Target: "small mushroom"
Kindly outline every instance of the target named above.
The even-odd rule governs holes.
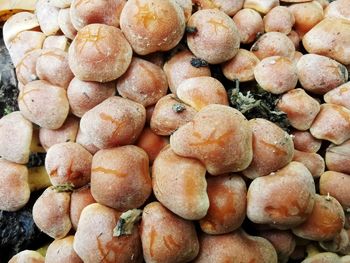
[[[265,14],[266,14],[273,8],[279,5],[279,1],[277,0],[245,0],[244,4],[244,8],[250,8],[255,10],[260,13]]]
[[[48,36],[44,41],[42,49],[51,49],[56,48],[60,49],[64,51],[67,51],[70,44],[68,38],[62,35],[56,35],[52,36]]]
[[[113,230],[116,226],[121,214],[113,209],[97,203],[89,205],[83,209],[75,236],[73,246],[74,249],[83,262],[89,263],[104,262],[131,262],[129,263],[138,262],[136,263],[142,262],[142,247],[139,232],[137,227],[134,227],[129,235],[123,235],[118,237],[113,235]]]
[[[156,104],[159,99],[166,95],[168,89],[168,85],[165,73],[163,71],[160,67],[152,63],[142,59],[134,57],[127,71],[117,81],[117,88],[119,95],[123,97],[139,103],[145,107]]]
[[[18,81],[19,81],[24,85],[32,81],[38,80],[39,78],[36,71],[36,67],[37,61],[42,51],[41,49],[36,49],[34,50],[29,52],[25,54],[21,61],[18,64],[16,68],[16,73]]]
[[[121,13],[120,20],[120,26],[125,36],[131,45],[135,53],[142,55],[146,55],[158,51],[167,51],[175,47],[180,42],[185,30],[185,17],[183,9],[174,1],[166,0],[129,0],[126,3]]]
[[[251,179],[267,175],[283,167],[292,161],[294,150],[292,138],[283,130],[275,124],[267,120],[259,118],[249,120],[249,124],[253,132],[253,159],[249,166],[242,173],[247,177]]]
[[[325,94],[324,95],[324,101],[327,103],[336,104],[345,107],[350,110],[350,82],[346,82],[346,83],[339,86],[329,91]]]
[[[244,9],[239,10],[232,18],[238,30],[240,38],[240,42],[243,44],[249,44],[255,41],[258,37],[258,36],[263,34],[264,32],[264,27],[263,20],[261,16],[258,12],[253,9],[248,8],[244,8]]]
[[[50,147],[54,145],[59,143],[70,142],[75,142],[77,135],[79,127],[79,119],[73,116],[68,116],[66,120],[62,126],[58,129],[53,130],[53,129],[40,128],[39,132],[39,136],[40,144],[45,150],[46,151],[48,151]]]
[[[59,12],[58,18],[58,22],[60,29],[66,37],[72,40],[74,39],[77,33],[77,31],[73,25],[71,20],[70,9],[71,8],[64,8],[66,9],[61,9]]]
[[[80,128],[84,134],[88,137],[92,144],[99,148],[110,148],[115,146],[132,144],[137,140],[143,129],[145,123],[146,113],[145,109],[142,105],[127,99],[116,96],[108,98],[98,105],[85,113],[82,117],[80,123]]]
[[[187,50],[183,50],[170,58],[164,65],[163,69],[166,75],[169,87],[172,93],[176,95],[176,91],[181,82],[189,78],[204,76],[212,76],[209,67],[207,66],[196,67],[192,66],[192,60],[196,58],[191,52]]]
[[[286,113],[291,126],[299,130],[304,131],[309,129],[320,110],[320,105],[318,101],[309,95],[302,89],[298,88],[299,89],[294,89],[289,91],[283,95],[280,99],[277,104],[277,108],[281,111]]]
[[[230,60],[222,64],[222,70],[225,77],[230,80],[237,80],[240,82],[245,82],[254,80],[254,69],[259,62],[259,59],[251,52],[247,50],[243,49],[239,49],[238,53]]]
[[[40,0],[36,1],[35,9],[35,13],[37,17],[40,27],[40,28],[44,34],[48,36],[50,35],[54,35],[59,31],[58,18],[59,11],[60,9],[55,6],[51,3],[51,0]]]
[[[348,140],[343,143],[339,145],[331,145],[327,148],[325,156],[325,159],[328,170],[333,171],[349,174],[350,174],[350,140]]]
[[[75,77],[69,84],[67,91],[67,96],[70,106],[71,111],[74,115],[78,117],[82,117],[85,113],[93,108],[102,102],[106,99],[115,95],[116,87],[116,82],[108,82],[104,83],[87,81],[82,81]]]
[[[61,127],[65,121],[68,115],[69,109],[69,105],[65,89],[57,86],[52,85],[46,81],[40,80],[28,82],[20,93],[18,99],[19,108],[24,117],[36,124],[42,127],[50,129],[57,129]]]
[[[350,195],[348,189],[348,188],[350,181],[350,175],[343,173],[332,171],[326,171],[326,172],[322,174],[319,182],[320,194],[325,196],[330,195],[340,202],[342,206],[346,211],[350,209]]]
[[[73,248],[74,236],[67,236],[66,238],[54,240],[48,247],[47,250],[45,257],[45,263],[68,263],[66,262],[73,263],[83,263],[83,262],[76,253]]]
[[[293,140],[294,146],[295,149],[300,151],[312,153],[316,153],[321,147],[322,141],[313,137],[309,131],[300,131],[296,130],[291,133],[291,135]]]
[[[348,11],[348,7],[349,1],[347,0],[337,0],[339,1],[334,1],[330,3],[329,4],[324,10],[324,17],[335,18],[341,18],[350,21],[350,12]]]
[[[194,27],[198,30],[195,34],[191,33],[187,33],[187,43],[189,48],[194,55],[212,64],[218,64],[226,61],[234,57],[238,51],[240,43],[240,39],[238,30],[232,19],[225,13],[216,9],[206,9],[204,10],[200,10],[194,13],[190,18],[187,25],[189,27]]]
[[[195,110],[199,111],[206,106],[211,104],[215,104],[228,105],[228,100],[227,93],[224,86],[217,79],[210,77],[196,77],[187,79],[181,82],[176,91],[177,96],[180,100],[194,108]]]
[[[126,0],[102,0],[92,1],[72,0],[70,8],[70,13],[71,21],[74,26],[76,30],[80,30],[84,27],[90,24],[94,23],[105,24],[110,26],[119,27],[120,23],[119,22],[120,16],[126,2]]]
[[[182,219],[167,209],[158,202],[151,202],[143,210],[140,232],[142,243],[144,259],[147,262],[152,262],[156,263],[165,262],[170,263],[185,262],[189,262],[197,256],[199,249],[199,243],[193,222]]]
[[[218,177],[211,177],[207,178],[207,189],[210,205],[206,216],[200,220],[200,226],[203,232],[210,234],[223,234],[231,232],[237,229],[241,226],[246,215],[246,194],[247,190],[245,182],[240,176],[234,175],[222,175]]]
[[[203,218],[207,213],[209,206],[209,201],[207,191],[207,183],[205,177],[206,170],[202,163],[197,160],[191,158],[187,158],[176,155],[170,146],[166,146],[159,154],[155,160],[152,167],[152,177],[153,191],[156,197],[161,203],[163,205],[171,211],[181,217],[188,220],[197,220]]]
[[[150,195],[152,191],[152,184],[149,172],[149,160],[146,152],[137,146],[132,145],[128,145],[115,148],[100,150],[93,157],[91,171],[91,192],[95,200],[101,204],[106,205],[122,212],[142,206]]]
[[[72,0],[52,0],[50,1],[52,5],[56,7],[61,8],[61,9],[70,7]]]
[[[86,185],[86,186],[80,188],[73,191],[71,195],[70,208],[70,218],[73,227],[76,231],[78,226],[82,210],[87,206],[91,204],[96,202],[91,193],[91,189],[90,185]]]
[[[80,144],[72,142],[65,142],[56,144],[49,148],[46,157],[45,162],[45,166],[48,174],[49,174],[51,183],[56,186],[69,183],[76,187],[80,187],[85,185],[90,182],[91,167],[92,159],[92,155],[84,148]]]
[[[256,80],[261,87],[263,89],[274,94],[281,94],[285,92],[289,91],[295,88],[297,84],[298,80],[297,71],[296,67],[292,60],[287,57],[279,56],[270,56],[263,59],[258,63],[254,69],[254,75]]]
[[[44,263],[45,261],[45,259],[39,252],[30,250],[23,250],[15,255],[10,259],[8,263]]]
[[[308,152],[304,152],[296,150],[294,150],[293,162],[294,161],[296,161],[304,164],[308,169],[314,178],[318,178],[324,173],[325,169],[325,161],[322,156],[316,153]]]
[[[168,94],[159,100],[156,104],[151,117],[150,124],[150,128],[155,134],[165,136],[170,135],[183,125],[191,121],[196,113],[197,111],[192,107],[181,102],[176,96],[172,94]]]
[[[56,188],[52,187],[48,187],[43,193],[36,201],[33,207],[33,217],[34,221],[38,228],[46,234],[55,239],[59,239],[65,237],[69,232],[72,226],[70,219],[69,213],[70,201],[70,192],[61,192]]]
[[[293,42],[285,34],[278,32],[268,32],[261,36],[252,46],[250,50],[261,60],[267,57],[276,56],[286,57],[290,59],[293,59],[295,51],[295,47]]]
[[[227,15],[232,16],[236,13],[241,9],[242,9],[244,2],[244,0],[192,0],[193,3],[197,5],[201,9],[214,9],[216,8],[226,13]]]
[[[299,80],[303,88],[308,91],[313,93],[320,94],[324,94],[337,87],[345,83],[348,79],[348,72],[345,66],[325,56],[314,54],[306,54],[300,58],[297,64],[297,71]]]
[[[306,220],[312,212],[315,200],[315,186],[313,178],[308,169],[302,164],[298,162],[291,162],[281,169],[267,176],[259,177],[253,180],[248,189],[247,200],[247,216],[252,222],[260,224],[268,224],[277,228],[286,229],[300,224]]]
[[[305,222],[297,226],[292,229],[294,234],[298,236],[306,239],[320,241],[331,240],[336,237],[344,227],[345,219],[343,209],[339,202],[335,198],[328,196],[323,196],[316,194],[315,197],[315,203],[312,212]]]
[[[70,46],[68,54],[69,58],[69,65],[75,76],[81,80],[86,81],[108,82],[116,79],[125,73],[131,61],[132,55],[132,50],[130,45],[119,28],[102,24],[91,24],[80,29]]]
[[[28,179],[28,170],[26,166],[10,162],[0,158],[0,210],[9,211],[16,211],[23,207],[29,201],[30,193],[30,189]]]
[[[295,22],[295,19],[293,14],[287,7],[283,6],[277,6],[272,9],[265,15],[263,20],[264,24],[265,32],[280,32],[285,34],[289,34],[290,33]]]
[[[72,72],[69,67],[68,60],[68,53],[60,49],[44,49],[41,53],[37,60],[36,67],[36,72],[38,76],[41,80],[45,80],[51,84],[62,87],[66,89],[68,85],[74,76]]]
[[[228,262],[230,262],[233,258],[239,262],[248,262],[271,263],[278,263],[276,251],[270,242],[264,238],[256,236],[250,236],[241,229],[234,231],[234,232],[222,235],[213,235],[203,234],[200,237],[200,251],[198,257],[192,262],[197,263]]]
[[[25,119],[19,111],[16,111],[4,116],[0,120],[0,156],[5,159],[9,161],[21,164],[27,163],[29,159],[30,149],[33,131],[33,127],[32,123]]]

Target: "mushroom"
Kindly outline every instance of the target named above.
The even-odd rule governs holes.
[[[30,193],[30,189],[28,179],[28,171],[27,167],[23,165],[10,162],[0,158],[0,210],[9,211],[16,211],[23,207],[29,201]]]
[[[12,162],[23,164],[27,163],[29,159],[30,149],[33,131],[33,126],[31,122],[24,118],[22,114],[18,111],[16,111],[4,116],[0,119],[0,157]]]
[[[265,14],[266,14],[273,8],[279,5],[279,1],[277,0],[245,0],[244,4],[244,8],[250,8],[255,10],[260,13]]]
[[[36,49],[34,50],[29,52],[25,54],[21,61],[18,64],[16,68],[16,73],[18,81],[19,81],[24,85],[32,81],[38,80],[39,78],[36,71],[36,67],[37,61],[42,51],[41,49]]]
[[[76,0],[72,0],[70,8],[70,13],[71,21],[77,31],[81,30],[84,27],[90,24],[94,23],[105,24],[110,26],[119,27],[120,23],[120,16],[126,2],[126,0],[102,0],[92,1]]]
[[[253,179],[261,176],[265,176],[283,167],[292,161],[294,150],[292,138],[283,130],[275,124],[267,120],[259,118],[249,120],[249,124],[253,132],[253,159],[249,166],[241,172],[248,178]]]
[[[192,2],[197,5],[201,9],[214,9],[216,8],[226,13],[227,15],[232,16],[240,10],[243,6],[244,0],[193,0]]]
[[[28,250],[24,250],[15,255],[10,259],[8,263],[43,263],[45,262],[45,258],[39,253],[36,251]]]
[[[119,28],[102,24],[91,24],[80,29],[70,46],[68,54],[69,56],[69,65],[75,76],[81,80],[86,81],[108,82],[116,79],[125,73],[131,61],[132,55],[132,50],[130,45]]]
[[[65,237],[69,232],[72,226],[70,219],[69,213],[70,201],[70,192],[64,192],[65,189],[60,190],[60,188],[48,187],[36,201],[33,207],[33,217],[34,221],[38,228],[46,234],[55,239],[59,239]]]
[[[68,38],[62,35],[56,35],[52,36],[48,36],[44,41],[42,49],[51,49],[56,48],[60,49],[64,51],[67,51],[70,44]]]
[[[150,195],[152,191],[152,184],[149,172],[149,160],[146,152],[137,146],[132,145],[128,145],[115,148],[100,150],[93,157],[91,171],[91,192],[95,200],[101,204],[111,207],[121,212],[142,206]]]
[[[207,178],[207,189],[210,205],[206,216],[200,220],[200,226],[202,231],[208,234],[225,234],[233,231],[237,229],[241,226],[246,215],[246,197],[247,189],[244,181],[239,175],[222,175],[218,177],[211,177]]]
[[[298,150],[294,150],[293,162],[294,161],[296,161],[301,163],[305,165],[308,169],[314,178],[318,178],[324,173],[325,169],[325,161],[322,156],[316,153],[299,151]]]
[[[313,178],[308,169],[302,164],[298,162],[291,162],[281,169],[267,176],[259,177],[253,180],[248,189],[247,200],[247,216],[252,222],[260,224],[267,224],[282,229],[287,229],[300,224],[306,220],[312,212],[315,200],[315,186]]]
[[[121,13],[120,20],[120,26],[125,36],[131,45],[135,53],[142,55],[146,55],[158,51],[167,51],[175,47],[180,42],[185,30],[185,18],[183,9],[173,0],[129,0],[126,3]]]
[[[279,32],[268,32],[261,36],[252,46],[250,50],[261,60],[265,58],[273,56],[277,56],[286,57],[291,59],[294,57],[295,49],[294,43],[284,34]]]
[[[350,13],[347,8],[349,3],[349,1],[347,0],[339,0],[329,3],[329,4],[324,10],[324,17],[335,18],[340,18],[345,19],[350,21]]]
[[[165,136],[170,135],[183,125],[191,121],[196,113],[197,111],[192,107],[181,102],[176,96],[172,94],[168,94],[160,99],[155,106],[150,120],[150,128],[155,134]]]
[[[134,57],[127,71],[117,81],[117,89],[119,94],[123,97],[139,103],[145,107],[156,104],[159,99],[166,95],[168,89],[168,85],[165,73],[163,71],[160,67],[152,63],[142,59]]]
[[[163,69],[166,75],[168,82],[169,87],[172,93],[175,94],[177,89],[181,82],[189,78],[204,76],[212,76],[208,65],[204,66],[197,67],[192,65],[193,61],[197,58],[188,50],[184,50],[179,52],[170,58],[164,65]]]
[[[68,263],[66,262],[73,263],[83,263],[83,262],[76,253],[73,248],[74,236],[67,236],[66,238],[54,240],[48,247],[47,250],[45,257],[45,263]]]
[[[306,239],[320,241],[331,240],[336,237],[344,227],[345,219],[343,209],[339,202],[334,198],[330,196],[323,196],[316,194],[315,197],[315,203],[312,212],[305,222],[297,226],[292,229],[294,234],[298,236]]]
[[[165,262],[169,263],[184,262],[189,262],[195,258],[199,251],[199,243],[193,222],[182,219],[167,209],[158,202],[151,202],[143,210],[140,232],[142,243],[144,259],[147,262]]]
[[[59,9],[50,2],[52,0],[38,0],[37,2],[36,0],[35,13],[36,14],[40,27],[40,28],[45,35],[55,35],[59,30],[58,19]]]
[[[52,130],[54,129],[40,128],[39,132],[39,136],[40,144],[45,150],[46,151],[48,151],[50,147],[54,145],[59,143],[70,142],[75,142],[77,135],[79,127],[79,119],[73,116],[68,116],[62,126],[58,129]]]
[[[70,106],[71,112],[78,117],[82,117],[85,113],[93,108],[102,102],[106,99],[115,95],[116,87],[116,82],[108,82],[104,83],[87,81],[82,81],[75,77],[69,84],[67,91],[67,95]]]
[[[77,31],[74,27],[71,20],[70,12],[70,8],[64,8],[66,9],[61,9],[59,12],[58,18],[58,22],[60,29],[66,37],[73,40],[75,37],[77,33]]]
[[[339,145],[332,145],[332,144],[327,148],[325,156],[325,159],[328,170],[350,174],[350,140],[348,140],[343,143]]]
[[[194,13],[190,18],[186,26],[196,28],[196,33],[187,33],[187,43],[189,48],[194,55],[212,64],[219,64],[232,58],[237,54],[240,43],[240,39],[238,30],[235,24],[229,16],[223,12],[216,9],[207,9],[203,10],[200,10]]]
[[[233,259],[233,258],[239,262],[250,262],[273,263],[278,263],[276,251],[270,242],[264,238],[255,236],[250,236],[241,229],[235,230],[237,231],[222,235],[213,235],[203,234],[200,237],[200,251],[198,257],[192,262],[197,263],[228,262]]]
[[[329,91],[325,94],[324,95],[324,100],[326,103],[335,104],[345,107],[350,110],[350,82],[346,82],[346,83],[339,86]]]
[[[185,157],[195,158],[204,163],[209,173],[213,175],[219,175],[224,173],[241,171],[247,168],[252,160],[253,155],[252,146],[252,131],[246,118],[237,110],[225,105],[212,104],[205,107],[195,115],[194,119],[181,127],[170,136],[170,143],[172,148],[176,154]]]
[[[240,82],[244,82],[251,81],[255,79],[254,74],[254,69],[259,62],[259,59],[251,52],[247,50],[243,49],[239,49],[238,53],[230,60],[222,64],[222,70],[225,77],[230,80],[237,80]]]
[[[44,49],[39,56],[36,63],[36,72],[38,76],[41,80],[45,80],[51,84],[62,87],[66,89],[68,85],[74,76],[72,72],[69,67],[68,60],[68,53],[60,49]]]
[[[295,22],[295,19],[293,14],[287,7],[283,6],[277,6],[272,9],[265,15],[263,20],[264,24],[265,32],[280,32],[285,34],[289,34],[290,33]]]
[[[92,156],[84,147],[77,143],[71,142],[65,142],[56,144],[49,148],[46,157],[45,162],[45,166],[48,174],[49,174],[52,185],[56,186],[64,184],[73,184],[74,187],[82,187],[90,182]]]
[[[116,226],[121,214],[113,209],[97,203],[89,205],[83,209],[75,236],[73,246],[74,249],[83,262],[88,263],[93,263],[105,261],[108,262],[142,262],[142,250],[139,232],[137,227],[134,227],[129,235],[123,235],[118,237],[113,235],[113,230]]]
[[[166,146],[158,155],[153,164],[152,169],[152,177],[153,191],[156,197],[161,203],[163,205],[171,211],[181,217],[188,220],[197,220],[203,218],[207,213],[209,206],[209,201],[207,191],[207,183],[205,178],[206,170],[202,163],[197,160],[191,158],[187,158],[176,155],[170,146]]]
[[[297,84],[298,80],[297,69],[295,65],[292,60],[287,57],[279,56],[271,56],[264,58],[258,63],[254,69],[254,75],[256,80],[261,87],[263,89],[274,94],[281,94],[285,92],[289,91],[295,88]]]
[[[298,88],[299,89],[294,89],[289,91],[283,95],[280,99],[277,104],[277,108],[281,111],[286,113],[291,126],[299,130],[304,131],[309,129],[320,110],[320,105],[318,101],[309,95],[302,89]]]
[[[110,148],[115,146],[131,144],[135,142],[141,133],[145,123],[146,114],[145,109],[142,105],[127,99],[116,96],[112,97],[108,98],[98,105],[85,113],[82,117],[80,123],[80,128],[85,135],[89,138],[92,144],[99,148]]]
[[[228,105],[228,100],[227,93],[224,86],[217,79],[210,77],[196,77],[187,79],[181,82],[176,91],[177,96],[180,100],[194,108],[195,110],[199,111],[206,106],[210,104],[215,104]]]
[[[61,127],[65,121],[67,117],[69,110],[69,105],[65,89],[57,86],[52,85],[46,81],[40,80],[28,82],[20,93],[18,99],[19,108],[24,117],[36,124],[42,127],[50,129],[57,129]]]
[[[321,147],[322,141],[313,137],[311,133],[308,131],[300,131],[296,130],[291,132],[292,140],[293,138],[294,147],[295,149],[300,151],[314,153],[318,152]]]

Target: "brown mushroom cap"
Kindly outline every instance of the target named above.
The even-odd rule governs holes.
[[[192,15],[189,20],[187,26],[196,28],[198,32],[187,34],[187,43],[190,50],[198,57],[212,64],[218,64],[229,60],[237,54],[240,44],[240,39],[238,30],[232,19],[225,13],[216,9],[206,9],[204,10],[199,10]]]
[[[188,262],[192,260],[197,256],[199,249],[199,244],[196,231],[193,223],[183,219],[174,214],[163,206],[158,202],[151,202],[143,210],[140,232],[142,243],[144,258],[146,262],[166,262],[170,263],[183,262]]]
[[[291,135],[293,139],[294,147],[297,150],[305,152],[316,153],[321,147],[322,141],[313,137],[309,131],[301,131],[295,130],[297,131],[292,131]]]
[[[65,237],[71,229],[71,223],[69,214],[70,198],[70,193],[66,192],[60,192],[56,191],[53,187],[48,187],[43,193],[36,201],[33,207],[33,218],[35,223],[41,231],[53,238],[57,239]]]
[[[192,121],[184,125],[174,132],[170,138],[170,144],[175,153],[181,156],[195,158],[201,161],[205,164],[206,168],[210,174],[217,175],[229,172],[234,172],[241,171],[248,167],[252,159],[253,154],[252,149],[252,131],[245,117],[237,110],[225,105],[212,104],[205,107],[197,113]]]
[[[324,94],[324,101],[327,103],[335,104],[343,106],[349,109],[350,109],[350,82],[346,82],[346,83],[335,88]]]
[[[15,255],[10,259],[8,263],[44,263],[45,261],[45,259],[39,252],[30,250],[24,250]]]
[[[91,170],[91,192],[95,200],[100,203],[116,209],[116,210],[121,212],[140,207],[147,199],[151,195],[152,187],[151,178],[149,172],[149,160],[146,152],[137,146],[130,145],[114,148],[101,150],[96,153],[93,158]]]
[[[247,215],[249,219],[255,223],[262,224],[268,224],[286,229],[304,222],[308,218],[312,211],[314,203],[315,187],[314,181],[312,176],[308,169],[302,164],[298,162],[291,162],[283,168],[267,176],[260,177],[253,180],[248,189],[247,200]]]
[[[72,0],[70,8],[70,13],[71,21],[74,26],[76,30],[80,30],[87,25],[92,23],[96,23],[105,24],[110,26],[119,27],[119,20],[121,12],[127,0],[102,0],[92,1],[76,0]]]
[[[207,188],[210,205],[206,216],[200,220],[200,225],[203,232],[210,234],[223,234],[231,232],[240,227],[246,215],[246,197],[247,189],[244,181],[240,176],[226,175],[228,176],[223,175],[218,177],[211,177],[207,178]]]
[[[272,9],[265,15],[263,20],[264,22],[265,32],[280,32],[285,34],[289,34],[290,33],[295,22],[294,16],[293,14],[287,7],[283,6],[277,6]]]
[[[181,82],[177,89],[176,93],[178,98],[185,103],[191,106],[196,110],[199,111],[206,106],[211,104],[215,104],[228,105],[228,98],[227,93],[224,87],[221,82],[216,79],[211,77],[196,77],[187,79]]]
[[[26,166],[18,164],[12,163],[3,159],[0,159],[0,210],[9,211],[16,211],[23,207],[28,201],[30,196],[30,189],[28,181],[28,170]]]
[[[45,257],[45,263],[68,263],[66,262],[73,263],[83,263],[83,262],[76,253],[73,248],[74,236],[67,236],[66,238],[54,240],[48,247],[47,250]]]
[[[233,258],[239,262],[248,262],[271,263],[277,263],[277,255],[275,250],[271,243],[264,238],[255,236],[251,236],[245,233],[241,228],[231,233],[222,235],[213,235],[203,234],[200,238],[200,251],[198,256],[193,263],[201,263],[224,262],[230,262]]]
[[[157,101],[162,97],[166,95],[168,89],[168,85],[165,73],[163,71],[160,67],[152,63],[142,59],[134,57],[127,71],[117,81],[117,89],[119,94],[123,97],[132,100],[141,104],[145,107],[156,104]]]
[[[25,85],[29,82],[39,79],[39,78],[36,71],[36,66],[38,57],[41,55],[42,50],[40,49],[36,49],[34,50],[29,52],[25,54],[23,58],[19,63],[16,68],[16,72],[17,78],[21,83]]]
[[[90,24],[81,29],[73,41],[69,49],[69,65],[75,76],[81,80],[86,81],[108,82],[116,79],[125,73],[131,61],[132,55],[132,51],[131,47],[121,31],[115,27],[102,24]]]
[[[62,126],[58,129],[52,130],[53,129],[40,128],[39,133],[40,145],[47,151],[52,146],[58,143],[71,142],[75,142],[76,140],[77,135],[79,127],[79,119],[74,116],[68,116],[66,120]]]
[[[348,140],[343,143],[339,145],[332,145],[332,144],[327,148],[325,156],[325,159],[328,170],[350,174],[350,140]]]
[[[184,33],[185,27],[185,19],[184,12],[180,6],[173,0],[128,0],[122,11],[120,19],[120,26],[125,36],[128,40],[135,52],[140,55],[146,55],[158,51],[166,51],[171,49],[179,43]]]
[[[142,262],[142,250],[140,237],[137,227],[135,227],[130,235],[124,235],[119,237],[113,236],[113,230],[116,226],[121,213],[115,211],[114,209],[96,203],[88,206],[83,209],[79,222],[77,231],[75,235],[73,246],[74,249],[83,262],[131,262]]]
[[[142,105],[127,99],[116,96],[114,96],[107,99],[83,115],[80,122],[80,128],[84,134],[86,134],[93,144],[99,148],[110,148],[115,146],[133,144],[141,133],[145,123],[146,115],[145,109]]]
[[[293,162],[294,161],[296,161],[304,164],[308,169],[314,178],[318,178],[324,173],[325,169],[325,162],[324,158],[320,155],[316,153],[304,152],[296,150],[294,150]]]
[[[168,81],[169,87],[172,93],[176,94],[177,87],[179,86],[181,82],[188,78],[204,76],[211,76],[210,70],[208,66],[202,67],[197,68],[197,67],[192,66],[191,62],[195,57],[191,52],[187,50],[183,50],[170,58],[164,65],[163,69],[166,75]]]
[[[209,207],[209,201],[206,189],[207,189],[207,183],[205,177],[206,171],[204,165],[197,160],[191,158],[187,158],[176,155],[170,146],[166,146],[159,154],[155,160],[152,167],[152,175],[153,191],[158,200],[166,207],[174,213],[187,220],[197,220],[203,218],[206,214]]]
[[[42,127],[50,129],[57,129],[61,127],[66,119],[69,111],[69,105],[65,89],[57,86],[52,85],[48,82],[41,80],[33,81],[28,83],[20,93],[18,98],[18,102],[20,110],[24,117],[36,124]]]
[[[194,108],[181,102],[176,96],[172,94],[168,94],[159,100],[155,106],[154,110],[153,110],[150,122],[150,127],[155,134],[165,136],[170,135],[183,125],[191,121],[197,112]]]
[[[70,183],[74,185],[74,187],[80,187],[85,185],[90,182],[91,167],[92,159],[92,155],[84,148],[80,144],[72,142],[65,142],[56,144],[49,148],[45,160],[45,164],[46,170],[50,178],[51,183],[55,186]]]
[[[88,111],[102,102],[106,99],[114,95],[115,95],[116,86],[116,82],[108,82],[104,83],[87,81],[82,81],[75,77],[69,84],[67,91],[67,95],[69,102],[71,111],[75,116],[81,117]]]
[[[31,122],[24,118],[20,112],[16,111],[4,116],[0,120],[0,156],[5,159],[16,163],[23,164],[27,163],[29,159],[30,149],[33,131],[33,126]]]

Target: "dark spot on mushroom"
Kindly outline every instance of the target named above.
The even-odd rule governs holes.
[[[179,113],[184,111],[186,109],[185,105],[184,105],[180,103],[175,103],[174,105],[173,103],[172,109],[175,113]]]
[[[192,58],[191,61],[191,65],[194,67],[198,68],[202,67],[206,67],[208,66],[208,62],[200,58]]]
[[[186,28],[186,32],[190,34],[193,34],[198,32],[198,29],[196,27],[188,26]]]

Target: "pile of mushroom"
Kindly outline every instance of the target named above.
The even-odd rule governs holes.
[[[33,208],[33,217],[37,226],[54,240],[49,246],[45,258],[35,251],[24,251],[13,257],[9,262],[119,262],[197,263],[252,262],[272,263],[293,260],[306,263],[350,261],[350,202],[350,85],[348,71],[350,64],[350,0],[344,0],[243,0],[37,0],[35,13],[23,12],[13,15],[3,26],[4,40],[15,66],[19,85],[18,110],[0,118],[0,210],[16,211],[28,202],[31,191],[27,163],[36,141],[46,153],[45,168],[51,183],[37,200]],[[247,119],[230,100],[227,83],[257,84],[268,94],[279,97],[275,108],[287,115],[291,128],[288,132],[269,120],[260,118]],[[218,76],[218,70],[226,77],[226,82]]]

